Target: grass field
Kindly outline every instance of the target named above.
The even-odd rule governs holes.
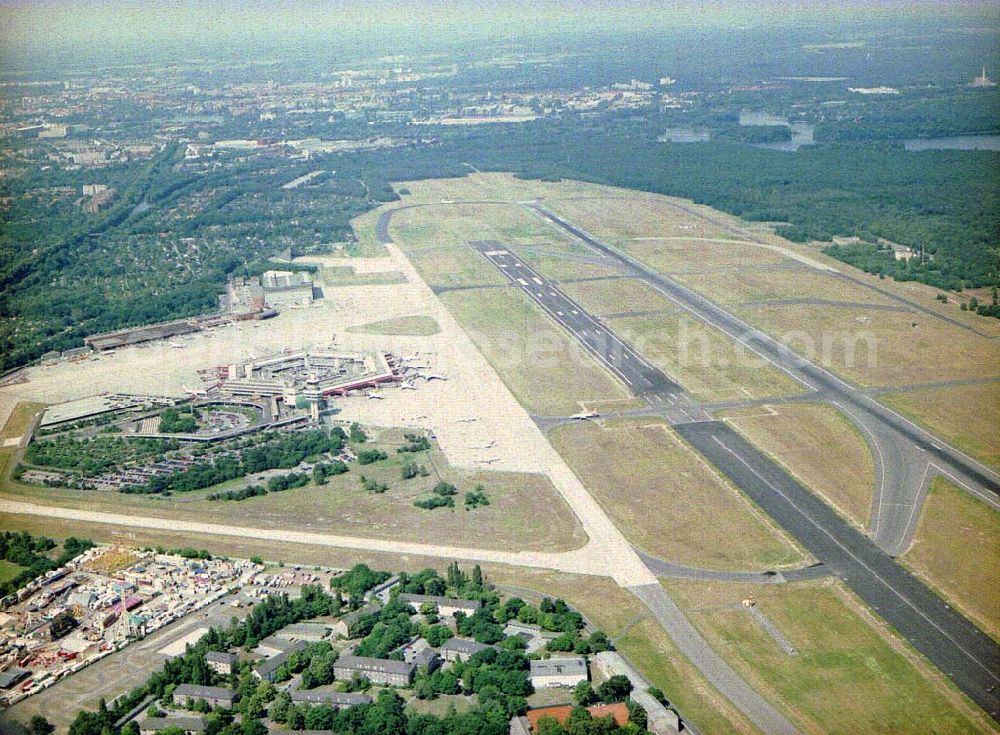
[[[5,560],[0,560],[0,583],[4,583],[12,580],[20,574],[20,573],[27,568]]]
[[[540,195],[559,196],[572,196],[593,191],[610,192],[621,191],[570,180],[542,183],[536,180],[518,178],[508,173],[491,173],[485,174],[471,173],[466,176],[455,178],[401,182],[395,186],[396,191],[408,190],[410,194],[402,194],[403,203],[420,202],[438,202],[442,200],[471,201],[494,200],[512,202],[532,199]]]
[[[389,285],[405,283],[405,277],[400,271],[388,271],[356,272],[349,266],[322,267],[321,276],[324,286],[329,287]]]
[[[1000,382],[995,383],[917,390],[880,396],[879,400],[913,419],[965,452],[985,463],[1000,468],[1000,424],[996,420],[996,409],[1000,404]]]
[[[354,251],[357,256],[368,257],[380,257],[388,255],[388,250],[379,241],[376,234],[376,224],[380,215],[384,209],[381,208],[367,212],[352,220],[351,224],[358,242],[354,245]],[[388,206],[399,206],[394,203]]]
[[[718,569],[767,569],[803,561],[803,556],[750,501],[744,498],[662,423],[619,420],[603,424],[580,422],[558,428],[549,435],[552,443],[629,540],[646,551],[671,562]]]
[[[545,201],[547,207],[582,227],[595,237],[624,246],[624,241],[636,238],[656,237],[719,238],[732,239],[732,235],[720,227],[697,220],[693,217],[672,207],[666,199],[641,193],[618,189],[613,196],[606,196],[599,190],[595,190],[594,195],[571,198],[555,195]]]
[[[678,580],[669,582],[668,591],[714,648],[757,690],[776,704],[806,733],[965,733],[991,730],[986,718],[898,640],[883,638],[860,613],[855,601],[839,582],[828,581],[775,585],[739,586]],[[751,594],[762,612],[798,650],[796,657],[786,654],[740,604],[741,599]]]
[[[404,246],[404,250],[423,280],[432,287],[479,286],[480,285],[505,285],[509,282],[483,257],[464,244],[451,246]]]
[[[606,319],[606,325],[645,358],[672,377],[697,398],[709,401],[778,396],[802,392],[802,386],[749,351],[741,348],[718,331],[684,312],[670,314]]]
[[[942,477],[935,477],[932,483],[911,548],[902,558],[903,562],[950,602],[979,624],[981,628],[995,638],[1000,639],[1000,514],[996,511]]]
[[[5,471],[14,450],[0,450],[0,490],[6,495],[44,503],[118,513],[133,511],[146,515],[268,528],[292,528],[298,530],[413,541],[435,540],[461,545],[474,536],[477,546],[501,549],[513,548],[553,551],[577,548],[587,541],[578,521],[547,478],[541,475],[464,470],[450,466],[436,445],[430,452],[398,454],[394,449],[404,443],[401,429],[382,429],[373,445],[385,449],[390,458],[365,467],[353,462],[349,473],[330,478],[326,486],[311,485],[239,501],[207,501],[209,493],[240,488],[253,481],[250,477],[200,491],[175,495],[171,498],[30,486],[11,481]],[[458,486],[455,509],[442,508],[428,511],[412,506],[415,499],[427,496],[432,486],[442,480]],[[482,483],[492,504],[466,512],[462,494]],[[400,465],[411,460],[427,466],[431,476],[401,480]],[[359,482],[362,474],[391,488],[383,494],[368,493]]]
[[[738,710],[714,688],[676,647],[639,599],[607,579],[555,573],[537,570],[514,570],[500,568],[490,574],[490,580],[503,584],[517,585],[515,589],[507,591],[526,597],[524,588],[535,591],[539,595],[564,598],[583,613],[588,620],[614,640],[617,649],[655,685],[661,688],[678,710],[704,733],[721,734],[759,732]]]
[[[622,278],[613,280],[563,284],[562,290],[592,314],[599,317],[608,314],[632,311],[662,310],[676,313],[676,307],[664,296],[640,280],[632,278]]]
[[[615,277],[621,275],[621,271],[610,264],[606,267],[577,260],[546,254],[543,248],[530,249],[522,248],[513,248],[514,252],[520,256],[522,260],[539,273],[542,277],[556,281],[577,278],[594,278]]]
[[[476,290],[442,293],[441,299],[463,327],[515,396],[532,413],[546,415],[567,415],[581,410],[581,403],[614,400],[632,402],[630,394],[607,372],[588,356],[554,323],[522,294],[509,289]]]
[[[46,404],[41,403],[21,402],[15,406],[0,432],[0,438],[5,440],[9,438],[21,437],[26,430],[34,415],[43,409]]]
[[[745,269],[736,267],[717,272],[690,273],[678,275],[675,279],[715,302],[721,304],[736,304],[780,299],[807,298],[877,304],[893,304],[890,299],[866,288],[856,286],[832,276],[804,266],[788,269]]]
[[[539,219],[522,207],[512,204],[449,204],[426,206],[400,210],[394,213],[390,228],[394,242],[403,246],[417,244],[430,244],[461,245],[471,240],[497,240],[503,242],[519,242],[525,244],[550,242],[554,237],[553,232]]]
[[[773,251],[751,244],[735,241],[728,237],[698,239],[686,236],[661,239],[634,239],[617,241],[613,244],[661,273],[680,273],[715,268],[736,268],[760,265],[775,265],[792,262],[783,256]]]
[[[874,460],[863,437],[853,423],[836,408],[826,404],[796,403],[730,411],[722,415],[753,444],[767,453],[804,485],[823,498],[843,515],[861,527],[868,525],[875,479]]]
[[[440,332],[440,325],[431,317],[420,315],[415,315],[390,319],[347,328],[348,332],[395,336],[399,335],[410,336],[430,336]]]
[[[926,315],[895,312],[881,312],[800,304],[792,305],[732,309],[734,314],[775,337],[795,350],[839,374],[864,386],[900,385],[996,375],[1000,357],[1000,343],[970,333]]]

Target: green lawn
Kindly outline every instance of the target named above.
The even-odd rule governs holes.
[[[26,569],[26,568],[5,560],[0,560],[0,584],[7,582],[13,579]]]
[[[417,315],[413,315],[373,322],[348,328],[347,332],[394,336],[428,336],[436,334],[440,331],[440,326],[432,317]]]

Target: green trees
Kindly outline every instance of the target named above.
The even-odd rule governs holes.
[[[177,408],[167,408],[160,414],[159,433],[179,433],[188,434],[195,433],[198,429],[198,422],[193,412],[189,413],[181,413]]]
[[[387,459],[388,455],[382,450],[375,448],[360,450],[357,455],[359,464],[364,465],[372,464],[382,460]]]
[[[388,572],[374,571],[364,564],[358,564],[348,571],[330,580],[331,587],[342,591],[354,597],[361,597],[368,590],[387,580],[390,576]]]

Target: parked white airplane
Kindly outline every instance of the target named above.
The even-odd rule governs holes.
[[[171,348],[178,349],[183,349],[187,346],[173,341],[169,341],[168,343]]]
[[[192,389],[185,386],[183,388],[184,392],[193,396],[207,396],[207,390],[203,389]]]
[[[501,459],[498,457],[489,458],[476,461],[480,464],[489,465],[499,461]]]
[[[456,419],[456,422],[461,423],[469,423],[474,422],[479,420],[479,416],[472,416]]]
[[[407,381],[400,384],[400,388],[406,390],[416,390],[416,386],[411,382]]]
[[[384,399],[384,396],[378,393],[374,392],[368,392],[366,395],[369,399],[382,400]]]
[[[488,449],[496,447],[496,441],[494,440],[486,444],[472,447],[474,449]]]
[[[591,420],[599,417],[599,414],[596,412],[581,412],[571,416],[572,419],[577,420]]]
[[[424,376],[425,380],[429,381],[434,380],[439,380],[443,381],[447,380],[447,377],[439,374],[431,373]]]

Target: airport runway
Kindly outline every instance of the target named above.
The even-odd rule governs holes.
[[[681,308],[736,340],[845,412],[859,425],[875,456],[877,481],[872,510],[874,539],[888,554],[899,555],[909,547],[930,480],[935,473],[945,475],[987,504],[1000,509],[1000,477],[987,467],[944,443],[912,422],[880,404],[862,391],[817,365],[809,362],[770,336],[748,325],[700,295],[652,269],[625,253],[596,239],[577,226],[537,204],[529,204],[529,209],[594,250],[616,260],[636,276],[658,290]],[[691,215],[711,222],[715,220],[685,209]]]
[[[841,518],[822,500],[798,483],[726,424],[719,422],[701,422],[674,427],[680,434],[825,565],[847,583],[861,598],[954,682],[965,693],[995,719],[1000,719],[1000,645],[952,608],[862,534]]]
[[[545,279],[498,241],[476,241],[469,244],[494,265],[514,286],[518,287],[594,357],[620,380],[637,396],[650,396],[662,403],[671,396],[675,399],[683,391],[678,385],[636,353],[631,347],[593,317],[582,307],[553,284]]]

